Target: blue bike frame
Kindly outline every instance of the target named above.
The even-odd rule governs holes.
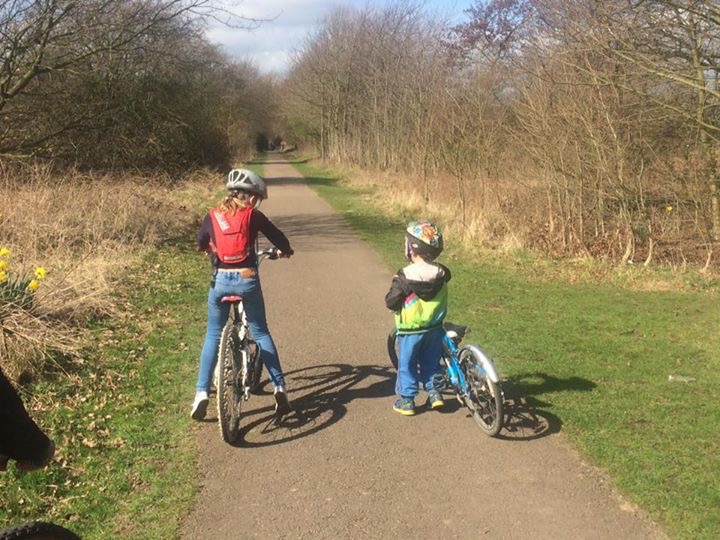
[[[473,352],[475,357],[480,358],[480,363],[476,366],[482,375],[488,377],[495,383],[499,383],[499,377],[492,363],[482,351],[476,345],[465,345],[461,348],[446,333],[444,337],[444,345],[445,353],[443,357],[445,362],[450,384],[463,392],[461,397],[466,397],[469,391],[469,386],[463,374],[458,361],[459,354],[462,348],[467,348]]]
[[[453,340],[446,333],[444,336],[444,345],[446,353],[444,357],[445,362],[450,384],[455,387],[462,390],[462,396],[467,395],[468,390],[468,386],[457,359],[459,350],[460,350]]]

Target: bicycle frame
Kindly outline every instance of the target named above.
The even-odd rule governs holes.
[[[242,299],[241,301],[232,302],[230,315],[235,322],[233,324],[239,326],[238,336],[243,344],[248,341],[249,329],[247,317],[244,308]],[[251,370],[250,362],[251,358],[247,351],[247,347],[242,347],[242,369],[243,377],[240,383],[244,401],[248,400],[250,396],[251,383],[249,379]],[[256,240],[255,248],[259,270],[260,263],[267,258],[277,258],[276,250],[272,250],[258,251],[258,243]]]
[[[468,385],[462,372],[459,365],[458,359],[459,348],[452,338],[448,337],[447,332],[443,337],[445,353],[443,357],[450,382],[450,384],[461,391],[461,397],[465,397],[468,392]]]
[[[479,367],[483,375],[487,375],[494,383],[499,383],[499,377],[492,363],[478,346],[470,344],[459,347],[451,337],[449,337],[446,332],[443,339],[445,352],[443,356],[445,363],[448,376],[451,384],[461,391],[461,397],[465,397],[468,394],[469,386],[460,368],[458,359],[461,350],[466,349],[471,350],[480,360],[481,364]]]

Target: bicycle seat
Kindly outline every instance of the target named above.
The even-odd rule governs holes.
[[[220,301],[222,303],[233,303],[240,302],[244,299],[240,296],[236,295],[228,295],[223,297],[222,297]]]
[[[443,326],[447,334],[448,333],[453,332],[456,336],[462,339],[469,331],[469,327],[461,325],[457,325],[449,322],[445,322]]]

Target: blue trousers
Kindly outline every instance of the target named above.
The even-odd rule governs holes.
[[[243,297],[243,304],[253,338],[258,344],[262,361],[269,373],[273,386],[284,386],[284,379],[275,345],[268,329],[263,296],[258,277],[247,279],[242,277],[239,272],[218,272],[208,295],[208,312],[207,331],[201,354],[196,391],[209,391],[213,373],[216,365],[221,333],[229,315],[230,305],[220,303],[221,297],[228,295],[238,295]]]
[[[405,398],[414,398],[418,393],[418,382],[423,386],[426,391],[431,391],[433,387],[432,380],[433,376],[441,371],[440,360],[442,353],[442,342],[445,331],[442,327],[422,333],[403,335],[398,335],[399,354],[398,363],[398,370],[396,384],[396,394]],[[420,380],[418,381],[418,367]]]

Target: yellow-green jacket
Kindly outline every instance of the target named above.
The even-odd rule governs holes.
[[[398,271],[394,277],[385,299],[386,306],[395,312],[395,323],[399,334],[407,334],[424,332],[441,326],[447,313],[448,301],[448,289],[447,282],[451,279],[451,274],[448,268],[440,264],[421,261],[413,263]]]

